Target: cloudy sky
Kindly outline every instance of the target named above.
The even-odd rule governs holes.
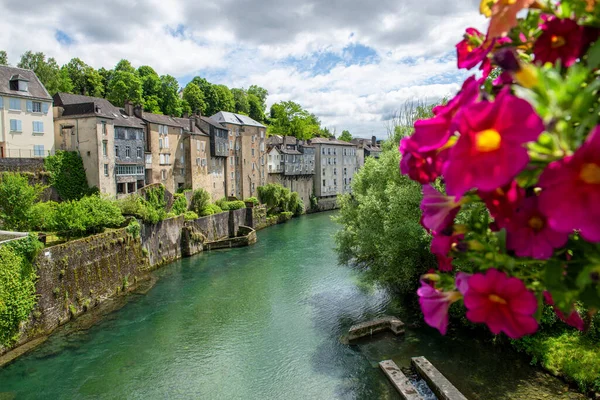
[[[112,68],[122,57],[130,60],[134,66],[151,65],[160,74],[173,74],[183,86],[195,75],[206,77],[209,81],[235,87],[247,87],[254,83],[269,90],[268,105],[283,100],[296,101],[321,118],[323,124],[338,130],[349,129],[354,136],[385,136],[386,120],[408,100],[415,99],[432,101],[455,92],[466,75],[456,69],[454,47],[467,26],[483,27],[485,22],[478,14],[478,0],[449,1],[445,0],[315,0],[311,1],[293,0],[127,0],[78,1],[0,0],[3,33],[0,37],[0,48],[8,51],[10,63],[14,65],[25,50],[42,51],[62,64],[77,56],[95,68]]]

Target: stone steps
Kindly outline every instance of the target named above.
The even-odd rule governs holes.
[[[385,316],[366,322],[354,325],[349,329],[348,336],[348,340],[351,341],[370,336],[383,331],[390,331],[396,335],[404,333],[404,325],[402,321],[395,317],[389,316]]]

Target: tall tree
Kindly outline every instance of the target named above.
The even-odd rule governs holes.
[[[219,97],[218,93],[213,84],[212,84],[205,79],[197,76],[193,78],[193,80],[189,83],[195,84],[200,89],[203,94],[203,98],[205,105],[205,109],[203,114],[210,116],[218,112],[220,107],[219,106]],[[193,105],[190,103],[191,107]]]
[[[98,70],[98,74],[100,75],[103,88],[102,98],[106,96],[106,89],[108,88],[110,81],[114,75],[114,71],[112,70],[108,70],[103,67],[102,67]]]
[[[9,65],[8,61],[7,52],[3,50],[0,50],[0,65]]]
[[[252,94],[256,96],[260,101],[262,112],[265,113],[266,111],[266,99],[268,95],[268,91],[265,89],[259,86],[255,85],[251,85],[249,89],[248,90],[248,94]]]
[[[231,90],[234,98],[235,108],[235,112],[240,114],[249,115],[250,108],[246,91],[243,89],[235,88]]]
[[[72,90],[72,85],[67,75],[61,73],[59,66],[54,58],[50,58],[46,60],[45,54],[41,52],[34,53],[30,51],[26,51],[21,57],[18,67],[33,70],[36,75],[52,96],[59,91],[68,91]]]
[[[125,59],[121,59],[116,65],[114,69],[115,72],[120,71],[132,73],[132,74],[136,72],[135,69],[129,61]]]
[[[118,107],[122,107],[126,101],[130,101],[135,104],[143,104],[142,93],[142,83],[139,77],[134,73],[121,70],[115,72],[114,76],[110,82],[106,95],[106,98],[114,105]]]
[[[302,108],[300,104],[291,101],[283,102],[283,101],[273,105],[270,110],[271,122],[268,128],[269,134],[291,135],[299,139],[309,139],[319,134],[320,130],[320,122],[315,115]]]
[[[263,122],[265,118],[264,114],[260,100],[256,95],[252,94],[248,94],[247,98],[249,106],[249,116],[258,122]]]
[[[138,68],[137,73],[142,83],[142,94],[145,111],[155,113],[161,113],[160,103],[161,103],[162,86],[160,78],[156,72],[150,66],[142,66]]]
[[[224,111],[235,112],[235,100],[233,95],[231,91],[227,86],[223,85],[214,85],[219,100],[218,105],[218,111]]]
[[[338,139],[342,141],[350,142],[353,138],[349,131],[347,130],[343,130],[339,138]]]
[[[160,108],[163,114],[167,115],[180,116],[182,115],[182,102],[179,96],[179,83],[172,75],[164,75],[160,77],[161,83],[161,89]]]
[[[73,90],[75,93],[97,97],[103,96],[105,89],[103,85],[103,77],[95,69],[88,65],[78,58],[74,58],[67,63],[67,64],[63,66],[73,85]]]
[[[185,100],[189,106],[192,112],[199,112],[204,114],[207,106],[204,99],[204,95],[201,89],[194,82],[190,82],[183,91],[183,100]]]

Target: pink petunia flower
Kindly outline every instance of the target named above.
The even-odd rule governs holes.
[[[421,224],[427,229],[432,232],[441,232],[453,224],[454,219],[460,210],[461,203],[456,201],[453,197],[445,196],[430,185],[423,185],[423,198],[420,207],[422,211]]]
[[[499,230],[507,226],[515,216],[515,210],[518,204],[524,196],[525,192],[515,181],[512,182],[491,192],[483,192],[479,191],[478,194],[486,205],[491,215],[494,219],[494,230]]]
[[[400,169],[401,173],[407,175],[413,180],[422,184],[426,184],[434,181],[440,176],[443,163],[448,151],[440,152],[436,150],[424,151],[419,150],[419,145],[412,137],[408,137],[401,140],[399,149],[402,155],[400,163]]]
[[[421,281],[421,286],[418,290],[417,293],[419,297],[419,303],[424,316],[424,319],[427,324],[439,330],[442,335],[445,335],[447,331],[448,321],[448,312],[450,305],[461,297],[459,292],[443,292],[435,288],[423,281]]]
[[[583,331],[585,327],[585,323],[575,308],[573,307],[568,317],[565,317],[564,313],[560,309],[555,306],[555,303],[550,292],[544,290],[544,294],[543,292],[545,302],[549,305],[552,306],[556,314],[562,321],[571,326],[581,331]]]
[[[554,249],[560,248],[566,244],[569,234],[565,233],[557,232],[548,225],[546,218],[539,210],[538,205],[538,199],[535,195],[523,199],[518,203],[513,217],[510,223],[506,224],[507,232],[507,249],[514,250],[517,257],[529,257],[539,259],[547,259],[552,256]]]
[[[537,301],[535,295],[527,289],[521,280],[513,277],[507,277],[505,273],[494,269],[488,269],[485,274],[479,273],[470,276],[467,282],[463,282],[459,288],[462,292],[467,310],[466,316],[473,323],[485,323],[494,334],[504,333],[514,339],[534,333],[538,327],[538,323],[533,316],[537,309]]]
[[[442,171],[445,178],[447,191],[450,195],[459,196],[474,188],[488,193],[511,182],[515,176],[525,168],[529,160],[528,152],[524,145],[528,142],[535,141],[544,129],[544,124],[528,102],[510,94],[510,90],[502,90],[494,102],[483,101],[466,106],[457,116],[457,123],[460,136],[456,143],[451,149]]]
[[[546,216],[548,224],[555,230],[559,232],[570,233],[574,230],[579,230],[582,237],[589,242],[600,242],[600,180],[600,125],[593,130],[584,143],[573,155],[551,163],[546,168],[540,177],[538,184],[542,189],[539,199],[539,206],[542,213]]]
[[[545,23],[541,25],[542,33],[536,41],[533,48],[536,62],[542,64],[549,62],[554,64],[557,60],[561,60],[563,66],[569,67],[575,63],[581,54],[581,49],[584,43],[584,28],[571,19],[548,18]]]
[[[474,28],[467,28],[463,40],[456,45],[457,53],[457,65],[459,69],[470,69],[481,63],[480,69],[484,71],[484,77],[488,76],[491,69],[491,63],[487,56],[493,48],[494,43],[485,45],[485,35],[476,29]]]
[[[430,248],[431,253],[435,255],[438,262],[438,270],[442,272],[448,272],[452,270],[452,263],[453,257],[449,256],[454,247],[464,238],[464,234],[454,234],[446,235],[442,233],[438,234],[436,233],[433,237]]]

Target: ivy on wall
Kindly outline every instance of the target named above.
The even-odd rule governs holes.
[[[62,200],[66,201],[71,200],[78,200],[92,192],[88,184],[82,158],[78,152],[62,151],[57,151],[55,155],[47,157],[44,162],[45,168],[50,174],[50,183],[57,191]]]

